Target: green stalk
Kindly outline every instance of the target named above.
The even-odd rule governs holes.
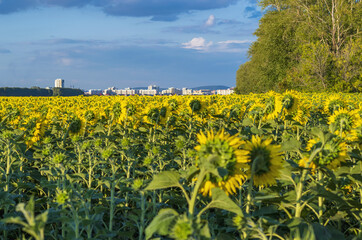
[[[113,228],[114,209],[115,207],[115,196],[114,198],[115,192],[115,167],[113,163],[111,167],[112,169],[111,192],[110,206],[110,210],[109,227],[109,232],[112,232]],[[108,238],[111,239],[111,237]]]
[[[77,145],[78,155],[78,174],[82,173],[81,172],[82,157],[81,150],[79,146],[79,144],[77,144],[78,146]]]
[[[256,165],[259,161],[260,157],[258,156],[253,160],[252,164],[250,180],[249,182],[248,189],[247,199],[246,212],[248,215],[250,212],[250,208],[252,203],[253,197],[252,198],[253,181],[254,176],[255,172],[255,167]]]
[[[318,216],[319,222],[322,226],[323,224],[322,220],[323,210],[323,201],[324,201],[323,197],[319,196],[318,199]],[[323,177],[323,173],[320,171],[318,171],[318,181],[320,184]]]
[[[196,184],[193,190],[189,206],[189,215],[193,216],[194,214],[196,199],[198,195],[198,191],[206,175],[207,171],[205,169],[201,169],[201,170],[198,177]]]
[[[300,218],[303,207],[301,203],[301,201],[305,179],[309,170],[308,169],[315,156],[322,150],[323,146],[322,147],[315,150],[314,151],[309,158],[305,168],[302,173],[302,175],[299,182],[297,186],[296,193],[296,206],[295,217],[296,217]]]
[[[145,227],[145,214],[146,210],[145,205],[145,201],[144,192],[142,191],[140,192],[141,198],[141,214],[140,219],[139,236],[139,240],[142,240],[143,238],[143,234]]]
[[[9,146],[8,147],[7,159],[6,172],[6,179],[5,192],[8,192],[9,191],[10,183],[10,177],[11,161],[11,150]]]

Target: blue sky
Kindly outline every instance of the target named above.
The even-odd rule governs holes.
[[[42,87],[53,86],[55,78],[64,78],[66,87],[72,86],[84,89],[102,89],[113,86],[120,88],[145,86],[154,84],[164,87],[193,87],[205,85],[218,85],[235,86],[235,77],[238,67],[247,60],[247,51],[250,44],[256,39],[253,33],[256,29],[262,14],[256,0],[0,0],[0,87],[28,87],[37,86]]]

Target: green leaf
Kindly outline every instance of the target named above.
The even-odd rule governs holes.
[[[217,208],[229,211],[241,216],[243,216],[243,214],[239,206],[228,197],[224,191],[218,188],[213,188],[212,190],[211,188],[212,196],[212,200],[209,204],[208,207],[211,208]]]
[[[5,223],[9,223],[18,224],[24,226],[28,225],[23,221],[22,221],[21,217],[10,217],[0,220]]]
[[[144,127],[139,127],[138,129],[139,131],[145,133],[149,131]]]
[[[296,140],[298,139],[292,138],[282,143],[282,145],[281,150],[284,151],[298,151],[300,149],[301,145],[300,141]]]
[[[170,225],[174,223],[175,218],[179,215],[174,209],[166,208],[168,209],[161,209],[158,214],[145,229],[146,239],[151,239],[152,235],[156,233],[164,236],[169,234],[170,229]]]
[[[287,222],[287,226],[291,229],[290,230],[291,239],[310,240],[317,240],[315,235],[314,232],[313,226],[305,222],[300,218],[293,218],[293,219]]]
[[[179,179],[180,181],[180,174],[176,172],[172,171],[164,171],[155,176],[148,186],[144,189],[147,190],[154,190],[172,187],[175,187],[180,186]]]
[[[245,118],[244,120],[243,118],[242,125],[243,126],[253,126],[254,124],[253,125],[253,120],[249,118]]]

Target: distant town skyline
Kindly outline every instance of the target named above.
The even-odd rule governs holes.
[[[235,86],[235,75],[239,65],[247,61],[247,51],[251,43],[256,39],[253,34],[263,13],[255,0],[178,0],[174,1],[164,0],[113,1],[77,0],[66,1],[60,0],[0,0],[0,7],[0,87],[51,87],[56,78],[66,79],[65,87],[72,87],[84,89],[101,88],[116,86],[120,88],[145,86],[152,84],[169,87],[195,87],[203,85],[220,85]]]

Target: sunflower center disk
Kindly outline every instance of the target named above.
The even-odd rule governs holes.
[[[250,157],[252,160],[250,163],[252,166],[254,163],[254,174],[254,175],[259,176],[263,174],[268,173],[270,170],[270,162],[271,160],[270,155],[270,151],[264,147],[260,146],[253,149],[250,153]],[[256,161],[255,164],[254,161]]]

